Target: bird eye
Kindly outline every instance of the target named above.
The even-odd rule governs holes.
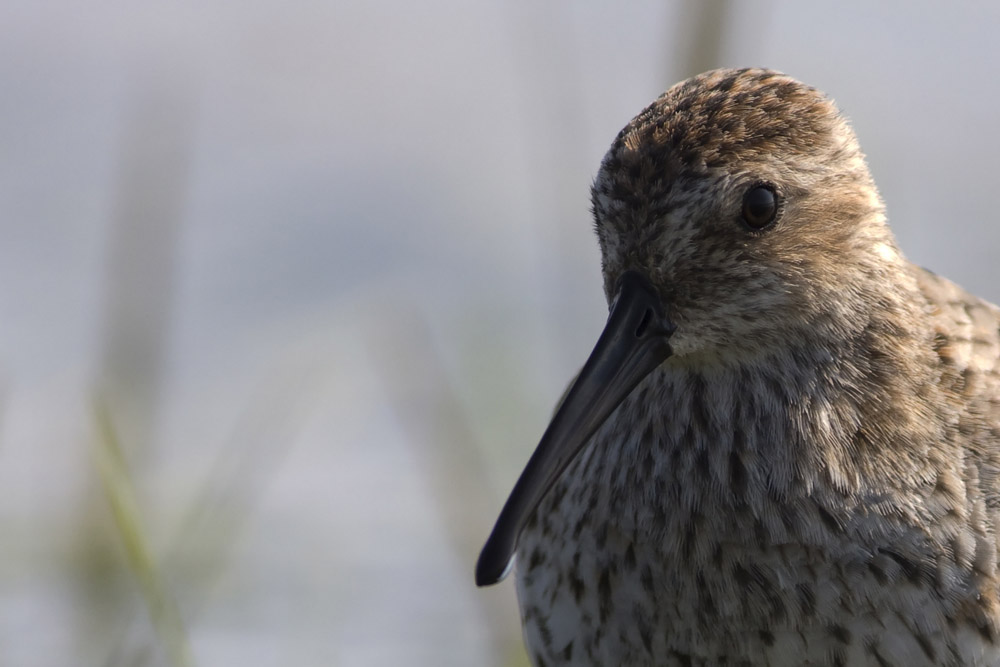
[[[772,186],[768,185],[756,185],[749,190],[744,197],[741,214],[743,222],[753,230],[761,230],[774,222],[778,213],[778,198]]]

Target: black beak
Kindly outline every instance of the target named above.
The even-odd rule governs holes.
[[[606,326],[590,356],[549,425],[511,493],[480,555],[476,568],[476,585],[481,586],[492,585],[505,577],[512,562],[523,525],[553,484],[605,420],[643,378],[672,354],[668,339],[675,329],[666,316],[659,296],[648,280],[633,270],[622,274]]]

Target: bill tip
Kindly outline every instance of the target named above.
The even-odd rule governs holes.
[[[511,555],[507,560],[503,568],[498,573],[496,567],[487,556],[485,548],[477,564],[475,575],[475,582],[478,587],[484,587],[493,585],[505,579],[509,574],[513,567],[515,560],[515,555]]]

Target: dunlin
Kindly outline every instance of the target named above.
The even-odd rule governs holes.
[[[622,129],[603,160],[591,193],[610,314],[607,325],[506,503],[477,565],[476,582],[485,586],[502,578],[517,553],[517,586],[528,652],[536,665],[1000,665],[997,523],[1000,516],[1000,310],[904,259],[888,229],[881,200],[851,128],[829,98],[777,71],[714,70],[674,86]]]

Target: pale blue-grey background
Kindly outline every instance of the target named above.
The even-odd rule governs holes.
[[[699,3],[497,2],[70,2],[9,0],[0,5],[0,531],[0,665],[184,665],[168,645],[183,642],[192,665],[522,665],[512,585],[476,591],[471,572],[478,548],[565,383],[587,355],[606,314],[588,208],[588,188],[603,153],[620,127],[697,61]],[[759,1],[728,4],[709,51],[717,65],[776,67],[828,92],[852,120],[879,183],[901,246],[910,258],[998,301],[996,167],[1000,144],[1000,6],[993,3]],[[117,427],[138,513],[164,595],[179,612],[180,640],[153,622],[95,464],[103,408]]]

